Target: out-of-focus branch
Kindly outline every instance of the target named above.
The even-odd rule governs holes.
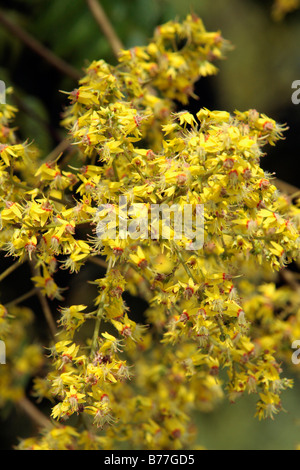
[[[276,178],[275,177],[274,183],[277,188],[282,192],[290,196],[295,194],[298,193],[300,194],[300,189],[297,187],[280,179]]]
[[[287,269],[284,269],[280,271],[280,274],[283,281],[291,287],[291,289],[300,294],[300,285],[297,281],[293,272]]]
[[[37,289],[35,287],[28,292],[17,298],[11,301],[4,305],[5,308],[8,309],[23,302],[31,297],[37,293]]]
[[[62,73],[77,81],[81,78],[80,72],[56,55],[18,25],[14,23],[0,10],[0,22],[4,27],[8,31],[22,41],[25,45],[31,49],[37,54]]]
[[[17,404],[18,407],[27,414],[34,423],[43,428],[46,427],[53,427],[53,425],[50,420],[46,418],[46,417],[28,398],[24,397],[18,401]]]
[[[108,265],[108,263],[100,258],[91,256],[86,260],[105,269],[107,269]]]
[[[27,260],[25,259],[21,260],[23,261],[18,260],[3,272],[0,275],[0,282],[1,282],[8,276],[13,272]]]
[[[101,5],[97,0],[86,0],[89,7],[93,15],[101,30],[106,37],[112,49],[115,56],[118,57],[120,51],[125,48],[116,33],[106,14]]]
[[[57,147],[52,150],[44,160],[43,163],[50,163],[56,161],[58,157],[60,157],[62,153],[63,153],[70,148],[71,148],[70,141],[67,139],[63,139],[57,146]]]

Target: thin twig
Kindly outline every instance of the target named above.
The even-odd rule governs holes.
[[[14,23],[0,10],[0,22],[5,28],[7,30],[22,41],[23,43],[44,59],[50,64],[58,70],[64,74],[77,81],[81,78],[81,73],[72,66],[67,63],[62,59],[56,55],[18,25]]]
[[[27,260],[25,259],[21,260],[23,261],[18,260],[3,272],[0,275],[0,282],[1,282],[9,275],[13,272]]]
[[[125,48],[116,33],[106,14],[101,5],[97,0],[87,0],[87,3],[93,15],[101,30],[106,37],[112,49],[115,56],[118,57],[120,51]]]
[[[17,298],[9,302],[4,305],[5,308],[8,309],[23,302],[37,293],[37,289],[35,287],[28,292]]]
[[[70,143],[68,139],[64,139],[53,149],[43,161],[42,163],[50,163],[55,161],[70,147]]]
[[[53,340],[55,341],[55,337],[57,333],[57,330],[55,322],[53,318],[52,313],[47,300],[46,298],[41,291],[41,290],[38,286],[37,288],[37,292],[36,292],[38,297],[47,323]],[[33,276],[40,276],[40,274],[39,270],[34,264],[31,260],[30,265]]]
[[[101,267],[107,269],[108,265],[107,262],[97,257],[96,257],[91,256],[87,258],[87,262],[88,261]]]
[[[46,298],[42,293],[40,290],[37,290],[37,295],[40,301],[43,311],[44,315],[49,327],[51,333],[52,339],[56,340],[55,339],[55,336],[57,332],[56,326],[54,320],[52,316],[52,313]]]
[[[39,426],[43,428],[48,427],[53,427],[52,423],[28,398],[24,397],[18,401],[17,404],[30,418],[31,420]]]

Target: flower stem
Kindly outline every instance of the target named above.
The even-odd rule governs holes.
[[[115,158],[112,163],[112,165],[114,173],[115,178],[118,183],[120,181],[117,168],[115,160]]]
[[[142,180],[145,181],[144,175],[143,174],[139,168],[138,167],[138,166],[133,163],[132,162],[128,154],[126,153],[128,152],[124,152],[124,155],[129,162],[135,169],[139,174]]]
[[[223,326],[221,322],[219,317],[217,315],[215,318],[221,334],[220,337],[220,339],[223,343],[226,339],[226,335],[224,331]]]
[[[55,341],[55,337],[57,333],[57,330],[55,322],[53,318],[52,313],[50,307],[46,298],[41,291],[41,290],[38,286],[36,289],[36,293],[39,299],[44,315],[45,318],[49,328],[52,339]],[[33,276],[40,276],[40,274],[39,269],[35,266],[33,262],[30,262],[30,265]]]
[[[192,279],[195,284],[198,284],[198,282],[193,274],[190,269],[183,257],[182,254],[178,248],[175,243],[173,245],[177,254],[179,260],[189,277],[190,278]]]
[[[106,293],[104,292],[101,297],[100,303],[98,308],[96,321],[94,331],[91,349],[91,353],[92,355],[96,352],[98,338],[101,324],[101,319],[104,309]],[[108,263],[106,275],[109,273],[112,267],[113,262],[113,258],[110,258],[109,262]]]

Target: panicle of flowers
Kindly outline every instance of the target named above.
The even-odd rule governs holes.
[[[298,313],[294,318],[294,333],[288,320],[287,311],[290,305],[294,316],[297,300],[288,305],[286,293],[271,283],[245,282],[252,268],[261,279],[278,275],[290,261],[299,260],[300,208],[284,199],[260,164],[266,145],[274,145],[282,138],[285,127],[255,110],[232,113],[202,109],[195,115],[185,110],[176,112],[175,101],[186,105],[199,77],[216,73],[214,61],[222,58],[227,45],[219,32],[207,33],[200,18],[190,14],[182,23],[170,22],[159,27],[148,45],[121,52],[118,65],[114,67],[101,60],[90,63],[77,89],[69,93],[70,105],[65,111],[63,122],[76,149],[75,161],[66,169],[63,158],[36,165],[30,186],[16,162],[23,162],[28,150],[27,145],[15,144],[1,149],[1,217],[0,248],[20,260],[29,259],[36,270],[32,280],[39,293],[49,299],[65,300],[55,278],[58,268],[77,274],[90,260],[105,270],[105,274],[89,281],[97,290],[92,309],[83,304],[60,306],[57,324],[59,330],[52,340],[44,376],[34,380],[33,394],[38,400],[49,399],[52,403],[53,428],[34,439],[23,440],[18,448],[45,449],[113,448],[123,440],[132,448],[178,449],[191,447],[196,433],[191,421],[192,410],[211,411],[225,395],[233,402],[244,393],[256,393],[258,417],[273,417],[281,408],[281,392],[292,384],[281,376],[280,360],[284,354],[284,344],[298,332]],[[177,237],[174,216],[167,221],[149,218],[149,211],[159,205],[169,212],[175,205],[183,209],[190,206],[195,217],[200,205],[204,207],[202,228],[204,244],[195,244],[197,226]],[[137,322],[126,302],[125,292],[143,297],[148,303],[144,321]],[[92,323],[94,327],[91,337],[84,339],[83,328]],[[3,119],[10,120],[13,110],[4,106]],[[276,304],[282,305],[283,317],[276,318]],[[220,379],[221,370],[227,371],[227,384]],[[0,325],[6,335],[9,328],[5,319]]]

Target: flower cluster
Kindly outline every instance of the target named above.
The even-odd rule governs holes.
[[[281,392],[292,385],[282,377],[278,358],[282,358],[289,340],[298,334],[297,299],[291,304],[284,289],[276,289],[275,278],[299,253],[300,208],[281,196],[269,176],[259,165],[266,145],[274,145],[283,135],[284,127],[254,110],[233,113],[200,109],[196,115],[176,110],[176,101],[186,105],[198,78],[217,72],[212,61],[222,58],[226,44],[219,33],[208,33],[199,18],[190,15],[183,23],[170,22],[158,28],[149,45],[121,52],[118,65],[113,67],[101,60],[90,63],[77,89],[68,94],[71,103],[62,120],[78,153],[67,168],[63,157],[38,163],[27,144],[16,144],[13,132],[2,126],[0,188],[1,221],[0,246],[6,253],[31,264],[34,271],[32,280],[38,293],[48,300],[63,300],[62,289],[55,283],[58,268],[77,274],[89,260],[106,268],[106,275],[91,281],[98,291],[93,310],[82,304],[60,307],[58,323],[59,330],[50,344],[45,373],[34,379],[33,394],[40,400],[49,398],[52,403],[52,428],[44,430],[41,437],[22,440],[19,449],[111,449],[116,448],[177,449],[190,447],[196,434],[191,418],[192,410],[210,411],[226,394],[233,403],[242,393],[258,393],[257,414],[259,418],[272,417],[281,410]],[[141,226],[141,216],[158,205],[184,207],[190,205],[194,219],[200,206],[204,207],[202,230],[205,244],[194,245],[195,230],[176,238],[173,217],[167,227],[159,220],[154,230],[146,216],[147,237]],[[136,322],[124,299],[126,291],[145,300],[148,304],[144,322]],[[94,324],[93,332],[86,341],[81,335],[82,327]],[[2,120],[10,119],[13,109],[3,106]],[[33,159],[34,174],[28,176],[27,158]],[[7,331],[4,306],[0,331]],[[223,369],[228,374],[225,385],[219,376]],[[125,210],[120,201],[126,200],[129,210]],[[35,374],[28,364],[25,372]],[[127,227],[135,226],[134,235]]]

